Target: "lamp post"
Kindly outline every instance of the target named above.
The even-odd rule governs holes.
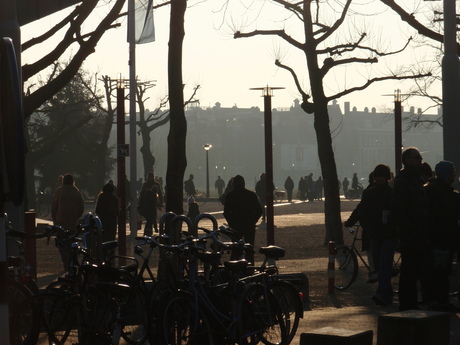
[[[208,194],[210,193],[209,188],[209,151],[212,147],[212,145],[208,143],[203,146],[203,147],[206,152],[206,195],[209,200],[210,195]]]
[[[264,112],[265,146],[265,163],[266,185],[266,213],[267,235],[267,245],[274,245],[274,221],[273,198],[273,167],[272,136],[272,121],[271,102],[271,98],[273,95],[273,90],[278,89],[285,89],[282,87],[271,87],[268,85],[261,88],[252,88],[249,90],[262,90],[262,95],[264,98]]]

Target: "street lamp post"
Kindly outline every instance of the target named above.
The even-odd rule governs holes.
[[[285,89],[282,87],[271,87],[267,85],[267,86],[259,88],[252,88],[249,90],[262,90],[264,101],[264,120],[265,152],[265,163],[266,185],[266,213],[267,235],[267,245],[274,245],[275,240],[274,237],[274,221],[273,198],[273,162],[272,143],[273,145],[272,136],[272,121],[271,102],[271,98],[273,95],[273,90],[278,89]]]
[[[212,147],[212,145],[207,143],[202,147],[205,149],[206,153],[206,197],[208,198],[210,197],[209,182],[209,151]]]

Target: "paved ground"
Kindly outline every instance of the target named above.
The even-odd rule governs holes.
[[[372,305],[358,306],[344,306],[340,303],[333,304],[337,306],[322,308],[314,308],[311,310],[306,310],[300,324],[297,334],[292,343],[296,345],[300,343],[300,337],[301,333],[306,333],[318,328],[329,327],[339,328],[358,331],[372,330],[374,332],[373,339],[373,345],[377,344],[378,317],[385,314],[397,312],[397,304],[387,307],[376,307]],[[275,212],[275,224],[282,224],[282,226],[302,226],[314,224],[324,224],[324,213],[319,209],[310,209],[307,215],[298,211],[288,212]],[[450,345],[460,345],[460,314],[450,314]],[[222,222],[221,207],[216,203],[212,206],[203,204],[201,211],[212,213]],[[324,257],[315,259],[313,258],[308,259],[308,267],[312,270],[324,270]],[[349,209],[342,214],[343,220],[349,213]],[[335,296],[330,294],[329,299],[334,302]],[[283,262],[281,265],[290,266],[288,262]],[[453,301],[459,305],[457,300]],[[427,345],[438,345],[437,343]],[[282,214],[277,215],[277,213],[286,213]]]

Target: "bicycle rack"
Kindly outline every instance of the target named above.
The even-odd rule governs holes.
[[[195,219],[193,223],[193,234],[194,238],[197,238],[198,236],[198,225],[201,219],[207,218],[208,219],[212,221],[213,226],[212,231],[217,230],[218,228],[218,224],[216,219],[213,215],[205,213],[198,215]]]

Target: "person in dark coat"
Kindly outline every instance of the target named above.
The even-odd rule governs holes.
[[[218,194],[219,199],[222,195],[224,191],[225,187],[225,183],[221,176],[218,176],[217,180],[215,182],[215,189],[216,189],[218,193]]]
[[[103,186],[102,191],[98,196],[96,203],[95,213],[101,221],[103,230],[103,242],[115,240],[116,238],[116,234],[118,221],[119,207],[119,201],[118,197],[114,195],[114,184],[108,183]]]
[[[254,247],[255,239],[255,232],[256,224],[262,215],[262,209],[257,196],[254,192],[245,188],[245,179],[240,175],[235,175],[233,182],[233,188],[226,197],[224,207],[224,216],[230,227],[234,229],[236,233],[232,238],[232,241],[238,241],[243,238],[245,242],[252,244]],[[254,253],[246,253],[246,260],[254,264]]]
[[[189,176],[189,179],[184,182],[184,189],[187,196],[193,196],[196,194],[196,190],[195,185],[193,180],[195,175],[191,174]]]
[[[289,175],[285,181],[284,186],[284,187],[286,191],[287,195],[288,202],[292,202],[292,194],[294,186],[294,183],[291,177]]]
[[[391,283],[393,264],[393,258],[397,242],[397,236],[396,225],[391,217],[391,203],[393,190],[389,185],[391,178],[391,172],[389,166],[382,164],[378,164],[373,171],[373,187],[366,189],[363,193],[359,210],[359,220],[362,227],[367,229],[368,235],[371,245],[371,249],[375,270],[378,275],[378,286],[376,292],[372,297],[373,301],[378,305],[390,305],[393,301],[393,291]]]
[[[306,195],[307,187],[306,182],[304,177],[300,177],[299,183],[298,184],[299,198],[301,201],[305,201],[306,199]]]
[[[399,171],[395,177],[392,204],[392,212],[398,228],[398,237],[400,241],[401,265],[399,284],[399,311],[418,309],[418,295],[417,280],[421,281],[423,291],[426,280],[426,271],[429,261],[430,240],[429,235],[431,228],[427,200],[423,186],[423,181],[421,178],[422,156],[416,147],[409,147],[402,152],[402,161],[404,168]]]
[[[159,183],[155,179],[154,172],[150,171],[148,174],[147,181],[143,185],[139,196],[138,209],[140,215],[146,219],[146,223],[144,229],[144,235],[152,235],[152,226],[158,233],[157,222],[157,209],[162,211],[163,205],[163,195],[161,187]]]
[[[260,179],[257,182],[255,187],[255,191],[260,203],[262,210],[263,214],[262,215],[262,221],[265,222],[265,218],[266,212],[265,208],[266,204],[267,197],[266,176],[265,172],[260,175]]]
[[[429,233],[431,245],[430,265],[428,274],[426,295],[428,306],[430,310],[453,312],[459,312],[460,309],[449,302],[449,277],[452,267],[453,252],[458,249],[459,237],[458,215],[460,206],[459,203],[459,194],[453,190],[451,186],[454,181],[456,172],[454,164],[448,161],[441,161],[435,167],[436,177],[431,179],[424,187],[425,192],[428,200],[428,207],[431,220],[432,229]]]

